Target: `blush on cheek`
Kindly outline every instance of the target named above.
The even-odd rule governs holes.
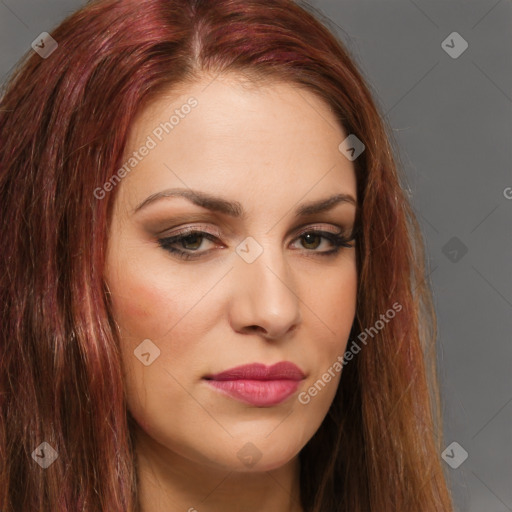
[[[152,312],[151,308],[144,302],[140,301],[134,296],[133,298],[128,300],[124,301],[120,309],[130,322],[142,320],[143,321],[149,318],[154,311]]]
[[[121,283],[120,289],[124,290],[114,302],[117,311],[121,312],[129,321],[135,318],[143,320],[151,317],[155,318],[155,313],[162,311],[162,306],[168,302],[168,296],[162,291],[147,284],[133,284],[135,283],[125,284]]]

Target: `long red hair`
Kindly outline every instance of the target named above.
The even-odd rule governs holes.
[[[356,243],[359,280],[357,314],[352,331],[353,338],[376,323],[395,301],[403,308],[345,367],[335,399],[321,427],[301,452],[301,501],[306,512],[449,512],[453,510],[440,457],[443,444],[435,359],[436,324],[429,285],[426,279],[423,240],[404,189],[405,180],[396,162],[389,129],[348,52],[311,7],[287,0],[101,0],[91,2],[67,18],[51,34],[59,46],[46,60],[30,49],[10,78],[0,102],[0,164],[1,252],[0,301],[3,305],[0,335],[0,509],[4,512],[138,511],[137,486],[131,417],[126,408],[118,336],[102,274],[115,188],[100,201],[94,194],[120,167],[128,133],[137,112],[164,91],[207,74],[235,73],[263,86],[274,79],[305,87],[328,103],[346,133],[357,135],[366,149],[354,162],[358,188],[360,232]],[[44,470],[30,456],[44,440],[58,452],[58,458]]]

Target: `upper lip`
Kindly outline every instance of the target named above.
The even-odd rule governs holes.
[[[301,369],[296,365],[290,362],[282,361],[271,366],[267,366],[261,363],[256,363],[238,366],[216,374],[211,374],[204,377],[205,379],[210,380],[224,381],[233,380],[259,380],[263,381],[268,380],[302,380],[305,376]]]

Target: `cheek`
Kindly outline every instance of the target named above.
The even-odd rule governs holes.
[[[160,304],[161,298],[154,290],[149,290],[141,286],[125,287],[126,296],[116,300],[115,307],[118,317],[122,316],[124,324],[127,320],[136,325],[143,325],[151,319],[154,315],[155,305]]]
[[[147,338],[159,338],[173,326],[175,316],[179,316],[180,302],[172,298],[173,294],[169,293],[170,288],[163,287],[161,281],[157,284],[147,280],[143,280],[143,276],[133,276],[118,280],[111,287],[114,315],[123,335],[136,338],[141,340]]]
[[[339,345],[340,341],[346,341],[354,320],[356,312],[357,296],[357,285],[358,281],[356,268],[354,263],[347,266],[342,272],[337,275],[330,274],[316,281],[316,286],[309,286],[307,293],[307,303],[312,312],[322,321],[325,331],[331,339],[332,342]]]
[[[322,320],[325,326],[324,331],[326,335],[319,338],[316,345],[317,355],[316,360],[316,379],[321,378],[329,390],[321,393],[319,400],[327,406],[333,398],[343,370],[340,366],[340,356],[342,359],[347,347],[356,312],[357,296],[357,274],[354,263],[354,268],[341,275],[338,279],[324,280],[324,285],[322,291],[315,294],[316,300],[312,300],[312,308]],[[315,347],[310,347],[313,352]]]
[[[120,330],[120,345],[128,388],[132,393],[141,392],[151,383],[158,386],[161,382],[169,379],[169,375],[161,372],[161,368],[167,368],[177,377],[189,367],[188,358],[199,357],[195,352],[196,343],[190,343],[190,340],[198,340],[198,335],[193,324],[195,316],[186,314],[191,308],[190,302],[198,301],[195,295],[184,297],[183,288],[180,283],[169,284],[169,279],[163,279],[162,273],[155,272],[153,277],[147,274],[126,272],[126,276],[109,285],[112,295],[113,313]],[[144,340],[150,340],[160,351],[158,357],[148,366],[144,366],[134,353]]]
[[[356,312],[357,290],[357,274],[355,263],[349,260],[340,272],[327,269],[325,274],[317,275],[315,281],[310,275],[304,282],[304,302],[307,306],[309,325],[308,335],[304,337],[303,347],[312,371],[307,387],[313,386],[317,380],[322,378],[323,373],[330,369],[331,373],[326,376],[329,381],[321,393],[316,388],[312,392],[321,395],[315,399],[316,407],[327,407],[334,394],[342,372],[333,367],[345,353]]]

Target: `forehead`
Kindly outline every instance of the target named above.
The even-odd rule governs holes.
[[[276,82],[256,86],[231,77],[210,77],[190,84],[183,84],[161,95],[144,108],[135,119],[127,143],[124,162],[145,145],[152,147],[123,181],[122,186],[137,191],[137,196],[153,193],[160,188],[172,186],[189,186],[193,188],[240,191],[240,187],[264,188],[275,190],[285,186],[299,193],[321,182],[325,190],[341,180],[346,191],[355,194],[356,185],[353,164],[340,153],[338,147],[347,135],[327,103],[311,92],[292,84]]]

